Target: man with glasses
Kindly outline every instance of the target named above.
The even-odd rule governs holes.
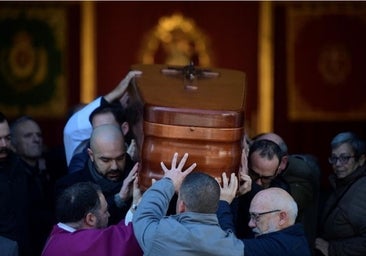
[[[296,203],[289,193],[280,188],[269,188],[258,192],[251,201],[249,212],[249,226],[255,234],[255,239],[242,239],[244,246],[244,255],[247,256],[253,255],[260,256],[295,255],[300,256],[311,256],[310,249],[303,228],[302,224],[295,224],[298,210]],[[237,194],[238,180],[234,174],[231,174],[230,182],[224,173],[223,176],[220,197],[220,210],[224,214],[220,214],[219,221],[222,228],[227,231],[234,229],[230,207],[229,205]]]
[[[259,140],[253,142],[250,146],[248,156],[243,155],[242,166],[241,170],[239,171],[239,175],[249,175],[252,181],[252,188],[249,193],[241,194],[234,200],[231,206],[234,217],[236,235],[240,238],[252,238],[254,235],[252,231],[247,225],[249,220],[247,216],[251,200],[257,192],[265,188],[272,187],[277,187],[282,188],[287,191],[289,191],[289,186],[286,181],[282,178],[280,166],[281,162],[282,154],[281,150],[277,144],[269,140]]]
[[[298,213],[297,222],[303,223],[308,240],[313,249],[316,236],[318,216],[320,185],[320,169],[318,164],[316,158],[308,154],[289,154],[287,145],[283,139],[278,134],[272,133],[264,133],[258,135],[253,138],[254,141],[263,140],[269,140],[274,142],[280,147],[282,154],[281,162],[279,166],[279,172],[281,173],[281,177],[290,185],[290,193],[298,205]]]
[[[289,187],[288,183],[283,179],[281,175],[282,169],[280,168],[282,157],[282,152],[280,148],[277,144],[272,141],[263,139],[263,140],[254,141],[250,148],[248,158],[248,175],[252,178],[253,182],[263,188],[274,187],[280,187],[288,191]]]

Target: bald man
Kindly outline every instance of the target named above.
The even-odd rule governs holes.
[[[272,187],[259,191],[253,198],[251,202],[249,212],[250,220],[248,224],[255,234],[255,238],[251,239],[242,239],[244,246],[244,256],[254,255],[259,256],[271,256],[286,255],[307,256],[311,256],[310,248],[304,232],[302,224],[295,224],[298,210],[296,203],[290,194],[281,188]],[[220,200],[219,208],[223,213],[218,214],[221,227],[226,231],[234,229],[230,206],[229,205],[233,200],[236,194],[238,181],[234,174],[232,174],[230,180],[223,176],[223,183],[221,187]]]
[[[116,224],[124,217],[130,207],[132,200],[131,194],[133,181],[136,177],[138,168],[138,163],[134,164],[130,157],[126,152],[124,144],[124,137],[119,126],[115,125],[108,124],[101,125],[93,129],[90,141],[90,148],[88,148],[89,159],[82,170],[67,175],[59,180],[56,185],[56,190],[58,194],[67,187],[81,181],[90,181],[99,185],[108,203],[110,215],[109,224]]]
[[[253,139],[254,141],[263,140],[268,140],[272,141],[278,145],[282,152],[282,158],[279,167],[279,172],[283,179],[289,184],[292,197],[294,198],[298,206],[298,216],[297,220],[303,223],[308,240],[313,248],[316,235],[317,225],[318,205],[320,185],[320,170],[314,158],[310,155],[290,155],[288,152],[288,148],[284,140],[278,134],[272,133],[264,133],[259,135],[258,135]]]

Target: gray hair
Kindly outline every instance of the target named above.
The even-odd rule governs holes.
[[[358,137],[355,133],[351,132],[344,132],[337,134],[332,140],[330,144],[332,150],[338,147],[342,144],[348,143],[350,145],[354,152],[356,159],[357,159],[362,155],[366,153],[366,150],[365,141],[364,141]]]

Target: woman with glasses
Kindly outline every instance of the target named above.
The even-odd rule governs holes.
[[[337,255],[345,255],[349,256],[358,255],[366,255],[366,169],[365,165],[366,155],[366,149],[365,142],[357,137],[354,133],[348,132],[344,132],[335,136],[331,142],[331,154],[329,161],[335,174],[330,177],[330,182],[334,190],[326,202],[322,215],[320,231],[320,237],[316,239],[316,247],[322,255],[330,256]]]

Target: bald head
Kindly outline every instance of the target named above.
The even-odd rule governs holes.
[[[93,129],[90,140],[90,146],[92,150],[96,150],[97,149],[99,145],[103,144],[114,143],[118,141],[122,143],[123,146],[124,142],[124,138],[121,130],[119,126],[108,124],[106,125],[102,125],[97,127]]]
[[[253,198],[250,206],[251,212],[259,212],[275,210],[280,210],[286,212],[288,216],[288,222],[285,226],[293,225],[295,222],[297,216],[298,208],[296,203],[293,198],[289,193],[284,190],[280,188],[273,187],[271,188],[265,189],[258,192]]]
[[[98,173],[110,180],[119,181],[123,178],[126,161],[126,151],[124,143],[124,138],[120,127],[115,125],[108,124],[106,125],[102,125],[94,128],[91,136],[90,143],[90,147],[88,150],[89,157]]]

